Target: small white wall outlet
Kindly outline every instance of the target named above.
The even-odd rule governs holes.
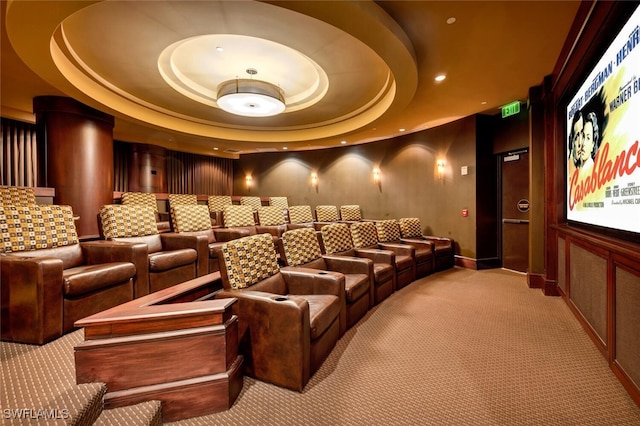
[[[466,175],[468,174],[468,166],[461,166],[461,175],[465,176]]]

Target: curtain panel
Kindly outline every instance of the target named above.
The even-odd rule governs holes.
[[[167,170],[168,192],[178,194],[232,195],[233,187],[233,160],[229,159],[199,155],[174,151],[169,151],[167,157]]]
[[[1,118],[0,133],[0,185],[11,186],[22,186],[35,187],[39,186],[38,171],[38,148],[36,134],[36,125],[5,118]]]

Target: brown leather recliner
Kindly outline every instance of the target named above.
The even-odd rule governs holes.
[[[341,223],[337,223],[324,226],[321,230],[323,244],[328,255],[356,257],[367,258],[373,261],[374,284],[370,296],[370,308],[379,303],[392,294],[395,290],[395,282],[396,278],[395,265],[395,253],[389,250],[373,249],[355,249],[349,227],[349,225]]]
[[[194,244],[198,246],[198,255],[208,254],[206,261],[200,260],[199,265],[205,262],[208,266],[206,271],[201,271],[198,275],[219,271],[218,253],[221,249],[224,243],[216,240],[212,227],[210,213],[208,206],[204,205],[185,205],[171,206],[172,222],[176,233],[180,235],[194,238]]]
[[[414,248],[414,259],[416,266],[416,277],[421,278],[433,272],[435,265],[434,245],[431,241],[414,239],[410,241],[402,240],[399,223],[395,220],[392,219],[376,221],[375,224],[379,242],[384,243],[408,245]]]
[[[0,278],[2,293],[1,336],[3,340],[36,344],[43,344],[75,329],[73,324],[77,320],[149,293],[146,263],[147,249],[145,245],[102,241],[78,242],[71,206],[46,205],[0,206],[0,223],[4,224],[0,249]]]
[[[435,270],[439,271],[451,268],[455,265],[455,253],[454,240],[450,238],[423,235],[421,223],[419,218],[403,218],[399,219],[399,223],[403,242],[410,243],[413,241],[429,241],[434,245],[435,265]]]
[[[334,272],[289,268],[279,268],[273,247],[273,241],[270,234],[260,234],[230,241],[223,245],[220,261],[223,289],[216,294],[216,298],[235,298],[239,301],[233,305],[232,310],[238,318],[239,351],[245,358],[247,374],[257,379],[301,392],[309,380],[333,349],[339,337],[341,308],[344,304],[344,275]]]
[[[322,255],[317,232],[310,228],[302,228],[285,232],[282,237],[284,258],[286,266],[309,268],[339,272],[345,274],[345,300],[346,304],[345,311],[347,329],[355,325],[367,312],[369,308],[369,302],[373,288],[373,261],[370,259],[354,257]]]
[[[396,274],[396,289],[399,289],[411,283],[415,278],[415,249],[410,245],[386,243],[379,242],[375,225],[372,221],[353,223],[350,228],[353,241],[354,247],[360,249],[364,248],[389,250],[395,252],[394,263]]]
[[[158,233],[153,210],[147,206],[134,205],[130,206],[120,205],[105,205],[100,208],[101,230],[105,239],[113,241],[143,243],[148,247],[147,262],[149,292],[153,292],[196,278],[199,274],[205,274],[208,268],[207,253],[198,255],[198,245],[194,243],[194,239],[174,233]]]
[[[314,228],[314,219],[312,211],[310,205],[297,205],[288,207],[288,218],[287,229],[289,230],[303,228],[307,227]]]

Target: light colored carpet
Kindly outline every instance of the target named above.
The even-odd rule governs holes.
[[[426,277],[395,293],[372,311],[342,338],[335,349],[301,394],[245,378],[245,387],[230,411],[174,423],[181,425],[462,425],[640,425],[640,409],[626,392],[562,299],[544,296],[539,289],[528,289],[524,275],[502,270],[477,271],[457,268]]]
[[[478,425],[640,425],[640,410],[608,367],[607,363],[561,298],[546,297],[538,290],[527,288],[524,275],[502,270],[477,271],[455,268],[419,280],[397,292],[372,310],[344,336],[301,394],[248,378],[244,378],[244,387],[233,407],[229,411],[172,423],[178,425]],[[74,382],[73,345],[81,340],[81,331],[55,341],[61,367],[56,374],[68,374],[61,382]],[[3,342],[3,371],[7,359],[24,351],[47,350],[47,345],[37,349],[16,344],[12,353]],[[11,386],[3,383],[2,391],[7,392]]]

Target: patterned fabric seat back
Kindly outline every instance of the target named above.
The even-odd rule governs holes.
[[[305,223],[309,223],[314,221],[312,211],[310,205],[300,205],[296,206],[289,206],[289,215],[290,223],[294,224]]]
[[[350,227],[353,244],[355,248],[362,248],[374,246],[378,244],[378,238],[376,230],[376,225],[372,222],[359,222],[354,224]]]
[[[395,220],[381,220],[375,222],[375,225],[377,233],[378,241],[382,242],[386,242],[399,241],[401,238],[400,228],[398,222]]]
[[[208,204],[210,212],[219,212],[224,211],[224,207],[227,205],[231,205],[233,204],[231,196],[225,195],[213,195],[208,197]]]
[[[266,226],[285,225],[285,218],[283,212],[281,208],[276,206],[265,206],[258,209],[258,217],[259,225]]]
[[[197,200],[197,196],[194,194],[169,194],[168,198],[169,202],[169,209],[170,213],[174,206],[181,205],[196,205],[198,204]],[[175,232],[176,226],[174,220],[174,216],[171,214],[171,227]]]
[[[226,205],[223,212],[224,226],[227,227],[236,227],[255,226],[255,222],[252,209],[250,206],[242,205]]]
[[[29,205],[36,205],[36,200],[35,193],[33,189],[34,188],[26,187],[0,186],[0,205],[15,205],[13,206],[22,205],[22,206]]]
[[[155,194],[151,193],[135,192],[124,192],[122,195],[121,201],[123,205],[144,205],[152,207],[154,210],[154,212],[158,212],[158,208]]]
[[[337,207],[332,205],[319,205],[315,207],[316,213],[316,217],[318,222],[335,222],[340,220]]]
[[[419,218],[403,218],[399,219],[399,224],[402,238],[423,237],[421,223]]]
[[[286,210],[289,208],[288,201],[287,197],[270,197],[269,200],[269,205],[272,206],[278,207],[282,210]]]
[[[361,221],[362,219],[361,211],[359,205],[344,205],[340,207],[340,216],[341,220],[346,221]]]
[[[227,242],[222,247],[223,259],[224,265],[220,266],[225,269],[229,285],[233,289],[240,289],[249,287],[278,273],[279,269],[271,235],[269,234],[259,234],[254,236],[245,237]]]
[[[140,205],[115,205],[103,205],[100,209],[100,218],[102,226],[102,231],[106,239],[117,238],[123,238],[147,236],[158,234],[155,215],[152,207]]]
[[[254,211],[260,209],[258,208],[262,207],[262,203],[260,197],[254,196],[243,196],[245,197],[241,197],[240,204],[244,206],[250,206]]]
[[[78,244],[78,239],[73,217],[72,207],[64,205],[38,205],[34,204],[21,206],[17,205],[0,205],[0,234],[2,238],[0,242],[0,253],[11,253],[47,249]]]
[[[323,226],[321,231],[326,253],[329,254],[346,251],[354,248],[352,239],[349,227],[346,224],[338,223]]]
[[[211,229],[211,222],[209,214],[209,208],[205,205],[177,205],[172,207],[171,208],[171,215],[175,232],[188,232],[205,231]]]
[[[309,228],[301,228],[285,232],[282,237],[285,255],[289,266],[296,266],[310,262],[319,258],[322,256],[320,247],[315,229]]]

